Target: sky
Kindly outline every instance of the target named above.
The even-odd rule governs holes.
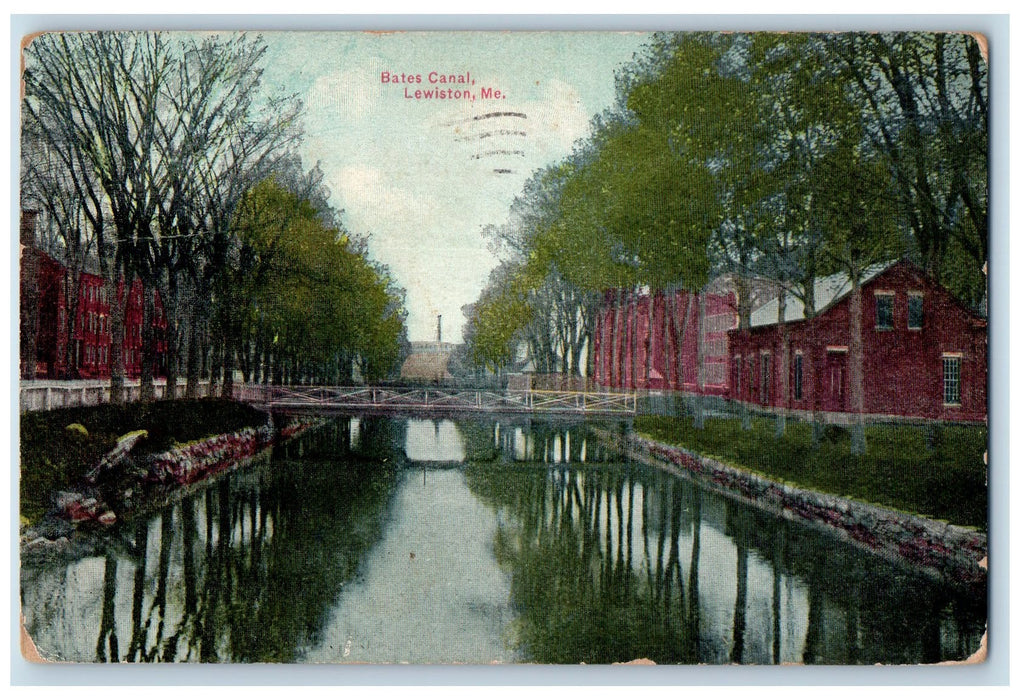
[[[648,39],[646,34],[589,32],[479,32],[445,33],[292,32],[264,34],[268,47],[264,82],[269,91],[296,94],[306,106],[302,155],[306,168],[320,163],[332,200],[350,231],[369,234],[370,256],[388,266],[399,284],[407,290],[408,326],[410,340],[435,340],[438,314],[443,316],[443,341],[462,342],[463,308],[477,298],[497,261],[480,232],[485,225],[506,222],[509,206],[533,171],[568,156],[574,142],[588,133],[592,117],[612,104],[615,97],[614,69],[628,62]]]

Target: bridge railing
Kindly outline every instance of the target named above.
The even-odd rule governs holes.
[[[549,390],[511,390],[503,393],[486,390],[454,390],[435,387],[422,388],[297,386],[242,385],[235,390],[236,398],[253,403],[280,408],[321,408],[412,409],[535,412],[564,412],[614,414],[634,414],[636,410],[636,397],[634,393],[555,391]]]

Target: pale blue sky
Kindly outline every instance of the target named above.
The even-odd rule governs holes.
[[[480,234],[484,224],[505,222],[509,205],[532,171],[567,156],[574,141],[587,133],[591,117],[613,103],[615,69],[629,60],[648,38],[645,34],[586,32],[342,33],[292,33],[265,33],[269,48],[265,78],[267,88],[296,93],[306,104],[302,153],[307,168],[319,160],[332,194],[333,205],[344,210],[344,223],[355,232],[369,233],[372,256],[389,266],[407,292],[409,334],[412,340],[434,339],[436,314],[442,313],[444,340],[461,341],[462,306],[476,299],[496,261]],[[403,84],[381,83],[381,73],[421,75],[422,84],[407,85],[408,93],[442,86],[429,85],[429,73],[470,75],[475,101],[407,100]],[[481,89],[487,86],[505,93],[505,99],[481,100]],[[495,112],[526,114],[474,119]]]

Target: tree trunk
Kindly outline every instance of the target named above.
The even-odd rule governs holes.
[[[186,374],[186,383],[185,396],[190,399],[197,398],[199,394],[199,385],[201,378],[202,341],[200,331],[200,323],[193,311],[188,328],[189,335]]]
[[[631,357],[630,368],[630,388],[634,389],[638,388],[637,376],[638,368],[638,336],[639,294],[636,287],[631,293],[629,332],[630,350]]]
[[[155,391],[153,382],[155,358],[155,330],[153,326],[155,307],[155,292],[154,285],[150,282],[143,282],[142,297],[143,297],[141,366],[139,396],[141,402],[152,402],[155,398]]]
[[[65,378],[72,379],[79,379],[79,372],[78,359],[75,350],[75,336],[80,298],[80,291],[81,269],[69,270],[65,280],[65,320],[66,344],[64,350],[64,358]]]
[[[179,314],[180,310],[179,295],[176,279],[172,271],[169,271],[163,295],[163,307],[166,324],[166,328],[164,332],[165,344],[166,380],[166,388],[164,392],[164,399],[172,400],[177,398],[177,383],[181,350],[181,335],[179,331]]]
[[[651,371],[653,363],[652,353],[653,349],[654,325],[655,299],[656,293],[650,290],[647,330],[645,340],[645,360],[644,383],[647,390],[651,381]]]
[[[221,378],[221,374],[223,366],[223,339],[221,335],[213,341],[210,351],[209,383],[208,396],[212,397],[218,394]]]
[[[705,338],[706,330],[705,325],[706,311],[704,294],[698,293],[698,328],[697,361],[696,371],[697,375],[697,389],[694,399],[694,410],[693,423],[695,428],[700,430],[704,428],[704,399],[705,373],[704,361],[705,355]]]
[[[673,337],[670,331],[669,312],[675,301],[671,296],[664,295],[663,300],[663,316],[661,324],[663,333],[662,347],[664,383],[665,389],[668,391],[672,389],[671,385],[673,346]]]
[[[274,382],[272,372],[275,365],[275,355],[270,348],[267,347],[264,351],[263,359],[262,378],[262,383],[268,385]]]
[[[226,332],[223,343],[223,369],[222,398],[233,399],[234,378],[235,364],[236,359],[235,340],[232,333]]]
[[[676,361],[678,377],[677,386],[677,391],[682,395],[684,383],[684,369],[683,358],[685,338],[689,323],[690,313],[693,306],[694,296],[688,293],[687,296],[687,303],[683,318],[682,325],[678,317],[679,311],[676,304],[671,304],[671,318],[674,334],[676,337]]]
[[[862,293],[858,277],[855,273],[851,276],[853,284],[850,299],[851,331],[849,352],[850,374],[851,407],[853,414],[853,421],[851,433],[851,453],[857,455],[866,453],[866,442],[864,420],[863,366],[862,313]]]
[[[110,320],[111,324],[110,367],[111,374],[110,381],[110,404],[121,404],[125,401],[124,390],[125,371],[124,356],[125,328],[125,314],[129,296],[130,284],[127,274],[125,275],[122,294],[118,294],[119,281],[108,279],[104,280],[110,304],[111,312]]]
[[[750,318],[752,305],[751,300],[750,286],[743,276],[736,276],[734,285],[735,284],[737,299],[738,321],[738,326],[740,330],[748,330],[750,327]]]
[[[785,321],[786,301],[786,289],[781,287],[779,291],[778,302],[778,320],[780,335],[780,346],[778,356],[778,409],[775,427],[776,438],[785,435],[788,409],[790,405],[789,396],[789,331]]]
[[[623,363],[622,352],[624,337],[621,331],[621,326],[623,322],[623,310],[622,289],[618,289],[614,291],[614,321],[612,331],[612,364],[610,374],[610,384],[614,387],[622,387],[623,383],[622,375],[623,373]]]

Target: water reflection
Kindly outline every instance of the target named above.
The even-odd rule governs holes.
[[[374,458],[366,460],[351,439],[351,422],[342,421],[306,438],[277,449],[270,463],[232,475],[111,539],[106,556],[89,558],[64,566],[22,570],[22,599],[27,628],[43,654],[51,658],[85,661],[293,661],[304,648],[318,641],[332,603],[345,581],[352,580],[364,553],[379,537],[397,474],[398,455],[373,450]],[[399,445],[403,437],[401,424],[382,420],[360,422],[361,440],[385,445]]]
[[[148,517],[120,527],[102,553],[65,564],[22,568],[22,602],[28,630],[45,657],[84,661],[343,661],[604,663],[642,658],[668,663],[913,663],[965,657],[976,648],[985,621],[985,604],[864,554],[819,533],[733,502],[669,474],[626,462],[593,439],[584,425],[436,420],[341,419],[314,434],[275,449],[262,463],[225,478]]]
[[[417,462],[463,462],[466,456],[464,443],[459,428],[451,420],[432,420],[408,419],[407,424],[404,451],[409,460]]]
[[[364,558],[360,572],[337,599],[319,643],[304,654],[301,660],[315,662],[357,661],[362,662],[461,663],[509,662],[518,659],[508,635],[512,611],[509,602],[510,576],[500,570],[490,546],[497,529],[491,512],[471,494],[460,469],[431,469],[424,480],[417,470],[405,470],[395,491],[386,530],[379,542]]]
[[[494,544],[498,561],[512,576],[512,593],[522,654],[539,662],[602,663],[640,658],[669,663],[918,663],[965,657],[976,648],[983,628],[984,600],[970,600],[932,582],[865,555],[822,534],[735,503],[668,474],[631,464],[607,464],[599,469],[552,459],[557,466],[507,468],[493,463],[469,465],[467,475],[472,491],[495,510],[501,523]],[[511,443],[506,459],[517,455]]]

